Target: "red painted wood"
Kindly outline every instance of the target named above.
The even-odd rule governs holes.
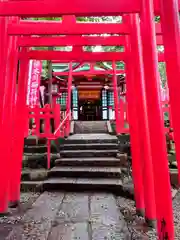
[[[26,57],[29,59],[46,60],[59,60],[67,62],[68,61],[88,62],[95,61],[113,61],[111,60],[118,61],[126,61],[126,55],[128,55],[124,52],[78,52],[74,52],[54,51],[48,51],[32,50],[27,53],[20,52],[19,55],[19,57],[20,59]],[[159,61],[162,62],[164,61],[164,53],[158,53]]]
[[[125,37],[123,36],[119,36],[99,37],[95,37],[75,36],[55,37],[37,37],[26,36],[22,37],[18,37],[18,45],[21,47],[35,47],[40,46],[38,47],[58,46],[95,46],[99,45],[104,46],[124,46],[125,44]],[[162,36],[158,35],[156,39],[157,43],[157,45],[163,45],[163,43]]]
[[[57,129],[60,123],[60,106],[59,104],[55,104],[53,108],[48,104],[47,104],[42,108],[41,108],[38,106],[31,107],[27,107],[28,112],[28,116],[29,120],[31,119],[35,119],[35,126],[34,131],[31,135],[35,135],[41,138],[55,139],[58,135],[54,135],[54,132],[52,132],[50,124],[50,120],[53,119],[54,119],[55,125],[55,129]],[[40,131],[40,119],[43,119],[44,121],[44,131],[42,134]],[[59,132],[58,133],[59,135]]]
[[[58,35],[63,34],[70,35],[91,34],[105,34],[103,33],[112,34],[129,34],[130,32],[129,26],[125,24],[111,23],[72,23],[70,28],[68,24],[64,23],[47,21],[45,22],[31,21],[33,22],[21,22],[21,24],[9,24],[8,29],[8,34],[13,35]],[[156,32],[157,36],[162,34],[161,26],[158,22],[158,24],[156,24]]]
[[[13,160],[11,164],[12,164],[13,172],[12,178],[10,180],[10,184],[9,201],[11,202],[15,202],[20,200],[20,185],[21,177],[22,161],[23,157],[24,139],[24,135],[26,130],[27,124],[27,120],[28,114],[26,106],[27,82],[28,84],[28,60],[26,59],[21,59],[20,66],[20,70],[18,80],[17,100],[16,105],[15,113],[14,130],[14,135],[12,152]],[[22,50],[26,52],[26,49]]]
[[[161,1],[162,7],[162,28],[164,33],[163,37],[165,52],[165,57],[167,76],[168,83],[169,89],[170,100],[171,112],[172,121],[174,130],[176,157],[178,165],[178,181],[180,186],[180,126],[179,121],[180,117],[180,113],[177,108],[180,98],[179,90],[180,86],[179,80],[180,76],[180,47],[179,43],[180,35],[180,29],[179,16],[176,1],[171,1],[167,0],[165,3]]]
[[[160,62],[164,62],[165,61],[164,54],[163,52],[158,52],[158,61]]]
[[[136,110],[136,103],[134,99],[135,99],[136,95],[134,89],[134,83],[135,78],[133,70],[134,66],[132,57],[129,57],[127,62],[126,65],[126,87],[127,95],[126,93],[127,108],[126,112],[128,112],[128,118],[130,137],[131,148],[132,158],[132,172],[134,188],[134,193],[137,212],[144,212],[145,208],[144,201],[144,192],[143,185],[142,170],[141,153],[140,155],[139,138],[136,137],[140,134],[139,133],[138,118]],[[128,40],[127,43],[126,50],[130,52],[130,48]]]
[[[120,135],[120,119],[118,111],[119,105],[118,93],[117,78],[116,67],[116,63],[114,60],[112,64],[113,70],[113,74],[112,78],[113,82],[113,87],[114,99],[115,115],[116,127],[116,131],[117,135]]]
[[[156,44],[159,45],[163,45],[163,40],[162,36],[158,35],[156,38]]]
[[[1,157],[1,162],[0,183],[0,213],[2,214],[7,212],[8,210],[8,192],[9,178],[11,173],[11,169],[9,159],[5,160],[2,159],[6,159],[6,152],[10,150],[9,148],[10,146],[7,147],[7,142],[4,142],[7,140],[6,135],[7,135],[6,131],[8,131],[6,123],[6,121],[11,125],[12,123],[7,119],[6,118],[8,115],[8,107],[5,107],[4,103],[5,99],[7,104],[8,97],[11,97],[7,87],[9,85],[10,79],[5,78],[6,74],[7,54],[7,44],[6,44],[8,39],[7,36],[7,18],[1,17],[0,20],[0,33],[1,37],[0,46],[0,66],[1,70],[0,75],[0,92],[1,96],[0,101],[0,129],[1,141],[0,145]]]
[[[139,0],[129,0],[123,1],[115,0],[107,1],[105,5],[103,0],[98,1],[94,0],[89,0],[85,1],[81,0],[71,1],[71,3],[64,0],[62,1],[55,0],[49,1],[22,1],[18,0],[20,1],[16,1],[2,2],[0,4],[0,16],[13,16],[32,17],[55,16],[59,17],[61,15],[66,15],[89,16],[107,16],[120,15],[124,13],[135,13],[140,12],[141,8]],[[154,0],[155,6],[155,13],[158,14],[160,13],[160,9],[159,0]],[[179,6],[180,9],[180,1],[178,0]]]
[[[15,144],[14,141],[14,122],[15,118],[16,100],[16,92],[17,72],[18,60],[17,41],[17,37],[9,37],[8,44],[8,53],[7,66],[8,66],[6,74],[6,80],[8,91],[10,95],[9,96],[7,95],[6,103],[5,101],[4,104],[8,111],[8,115],[6,116],[6,120],[4,124],[4,129],[6,129],[6,138],[3,139],[5,144],[7,141],[10,148],[6,150],[4,146],[3,150],[6,155],[5,157],[7,162],[9,161],[11,167],[9,168],[9,172],[11,172],[10,176],[10,180],[14,174],[14,170],[13,166],[14,162],[14,157],[12,154],[12,150]],[[18,18],[16,17],[11,17],[8,22],[18,22]],[[9,195],[11,190],[11,188],[10,187],[9,190]]]
[[[124,101],[120,98],[119,102],[119,106],[117,107],[119,107],[118,112],[119,116],[117,116],[121,119],[118,121],[120,121],[119,123],[120,127],[119,125],[120,130],[120,133],[124,133],[125,119],[124,115],[125,117],[125,105]],[[122,94],[121,95],[122,97]]]
[[[129,29],[127,25],[123,24],[111,23],[83,23],[71,24],[71,26],[59,23],[54,23],[48,22],[46,23],[34,23],[14,24],[10,24],[8,27],[8,34],[13,35],[60,35],[67,34],[65,35],[95,34],[105,34],[103,33],[112,34],[127,34],[129,33]]]
[[[88,71],[72,72],[73,77],[74,76],[81,76],[96,75],[94,76],[99,75],[107,75],[111,74],[111,75],[113,74],[113,70],[97,70],[99,71],[93,70],[95,71]],[[70,74],[67,72],[54,72],[53,75],[56,76],[67,76]],[[117,70],[116,73],[119,74],[124,74],[125,72],[125,70]]]
[[[121,15],[122,13],[139,12],[140,8],[139,0],[131,0],[121,1],[117,0],[107,1],[105,5],[104,0],[98,0],[100,1],[92,0],[86,1],[82,0],[78,0],[69,2],[64,0],[64,1],[53,0],[51,1],[24,1],[0,2],[0,15],[5,16],[25,16],[35,16],[39,17],[44,16],[56,16],[58,17],[62,15],[66,15],[89,16],[104,16]]]
[[[135,84],[134,82],[135,101],[138,120],[138,125],[139,133],[138,135],[140,148],[141,150],[140,154],[142,165],[142,170],[144,190],[145,214],[146,220],[151,221],[156,219],[155,197],[154,192],[154,180],[151,153],[150,138],[149,134],[148,121],[147,114],[146,99],[144,76],[144,70],[142,54],[142,45],[140,29],[138,15],[130,15],[130,19],[132,26],[131,44],[132,48],[133,62],[135,62],[138,64],[134,68]]]
[[[66,136],[68,136],[70,132],[70,125],[71,115],[68,114],[71,114],[71,101],[72,95],[71,97],[72,91],[72,79],[73,81],[72,73],[73,69],[72,68],[72,62],[69,63],[69,68],[68,83],[68,91],[67,91],[68,93],[66,107],[66,116],[68,116],[65,124],[65,128],[66,128],[65,132]]]
[[[169,175],[169,171],[167,155],[166,148],[166,141],[164,131],[164,121],[162,117],[162,105],[160,97],[160,82],[158,68],[158,64],[156,44],[155,28],[153,20],[154,16],[153,11],[153,5],[151,0],[142,0],[141,27],[141,31],[143,47],[143,55],[145,78],[145,84],[147,104],[147,113],[149,125],[149,131],[151,142],[151,151],[153,167],[155,188],[155,195],[157,220],[159,240],[163,237],[159,235],[161,235],[162,222],[164,219],[166,223],[166,230],[168,233],[168,239],[174,239],[173,218],[172,211],[171,188]]]
[[[98,45],[105,46],[123,46],[125,42],[125,37],[123,36],[112,36],[104,37],[76,36],[53,37],[33,37],[25,36],[23,37],[19,37],[18,41],[18,45],[21,46],[31,47],[32,46],[94,46]]]
[[[21,52],[19,53],[19,57],[21,58],[26,57],[30,59],[45,60],[54,60],[73,61],[81,61],[85,62],[92,61],[109,61],[113,60],[117,61],[120,60],[122,61],[126,59],[126,53],[122,52],[96,52],[92,53],[86,52],[73,52],[53,51],[29,51],[29,52],[25,54]]]
[[[159,36],[157,35],[162,35],[162,34],[161,24],[160,23],[156,23],[155,26],[156,35]]]

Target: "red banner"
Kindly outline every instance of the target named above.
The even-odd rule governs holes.
[[[29,65],[29,69],[28,84],[27,101],[27,105],[32,106],[39,105],[39,101],[40,85],[41,76],[42,66],[42,62],[37,60],[30,60]]]

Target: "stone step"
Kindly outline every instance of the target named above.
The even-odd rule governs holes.
[[[108,192],[116,194],[116,195],[126,197],[132,199],[134,198],[134,194],[132,190],[130,189],[125,185],[123,186],[122,182],[120,179],[92,178],[50,178],[50,179],[43,181],[22,181],[21,184],[21,191],[31,191],[36,192],[53,191],[57,191],[74,192],[72,191],[81,192]]]
[[[76,189],[76,191],[80,190],[81,191],[89,191],[87,190],[98,191],[102,190],[105,191],[112,191],[115,189],[120,188],[118,189],[122,188],[122,182],[120,179],[116,179],[94,178],[75,178],[71,177],[73,178],[51,178],[45,181],[44,182],[44,190],[71,190]]]
[[[64,140],[64,143],[73,144],[96,143],[117,143],[118,141],[117,137],[116,136],[112,136],[109,134],[102,134],[98,133],[100,134],[75,134],[69,137],[67,138],[69,139]]]
[[[116,157],[116,156],[118,152],[117,150],[93,150],[95,151],[91,150],[69,150],[67,151],[61,151],[61,157],[74,158],[78,158],[76,157],[80,158],[93,157]]]
[[[28,146],[25,145],[24,148],[24,153],[33,153],[31,154],[36,153],[46,153],[47,151],[47,146],[43,145],[31,146],[32,145]]]
[[[61,143],[65,145],[66,144],[78,144],[76,145],[83,144],[105,144],[112,143],[117,144],[118,142],[117,138],[101,139],[84,139],[78,138],[80,139],[76,139],[66,138],[68,139],[63,139],[65,140]]]
[[[36,154],[47,153],[47,146],[43,145],[39,145],[35,146],[24,146],[24,153],[27,154]],[[57,153],[59,149],[58,150],[55,146],[51,146],[51,153]]]
[[[43,153],[39,154],[41,153],[37,154],[24,154],[23,159],[23,168],[46,168],[47,166],[47,153],[41,154]],[[61,155],[57,154],[51,154],[51,166],[54,166],[55,160]]]
[[[106,166],[104,167],[113,166],[120,166],[120,159],[114,157],[105,158],[105,157],[103,158],[64,158],[58,159],[55,161],[55,165],[58,166]],[[125,157],[127,156],[122,156],[122,158]]]
[[[76,166],[70,167],[60,166],[62,167],[55,167],[50,170],[48,175],[51,177],[55,178],[56,177],[66,177],[85,178],[120,178],[121,176],[121,169],[118,167],[94,167],[90,166],[84,167],[80,167]]]
[[[87,143],[89,144],[85,143],[87,144],[64,144],[60,146],[60,149],[63,150],[90,150],[94,149],[92,150],[99,150],[114,149],[118,149],[118,145],[115,143]]]
[[[47,141],[46,138],[41,138],[31,137],[29,138],[25,138],[24,141],[24,145],[29,146],[42,145],[46,145]]]
[[[46,180],[48,177],[48,170],[44,168],[34,169],[33,169],[27,168],[29,169],[24,169],[22,170],[21,179],[23,181],[37,181]]]
[[[179,188],[178,175],[178,169],[170,169],[170,177],[171,185],[177,188]]]
[[[75,134],[76,133],[107,133],[108,131],[107,126],[107,122],[105,121],[76,121],[74,127]]]
[[[35,192],[44,192],[44,181],[21,181],[21,191],[24,192],[30,192],[28,191]]]

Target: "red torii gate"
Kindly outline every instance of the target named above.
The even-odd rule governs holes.
[[[169,239],[174,239],[170,186],[163,124],[161,120],[161,110],[158,86],[158,79],[157,60],[155,38],[155,28],[152,21],[153,17],[153,9],[151,1],[119,1],[115,0],[106,4],[102,1],[91,1],[85,2],[80,0],[75,2],[71,5],[56,1],[55,4],[46,2],[21,1],[5,2],[0,2],[0,16],[56,16],[60,14],[91,15],[119,15],[119,14],[140,12],[141,16],[141,31],[143,43],[143,49],[135,47],[131,50],[137,49],[139,54],[137,56],[137,50],[134,55],[142,67],[142,60],[144,63],[144,74],[140,72],[143,68],[130,70],[130,58],[123,59],[127,62],[127,74],[129,81],[128,93],[129,95],[129,120],[134,116],[135,112],[130,98],[130,94],[133,84],[133,78],[132,74],[138,76],[140,86],[136,106],[141,105],[142,109],[142,118],[148,125],[148,129],[141,128],[146,131],[143,139],[146,139],[146,145],[148,145],[148,150],[151,154],[153,163],[153,170],[155,182],[155,191],[156,207],[159,235],[161,240],[161,221],[165,222],[165,231]],[[159,13],[162,10],[163,41],[165,46],[165,52],[170,94],[170,102],[172,110],[172,116],[176,146],[180,144],[179,138],[180,128],[178,122],[179,113],[175,113],[176,103],[179,98],[179,93],[177,89],[179,85],[178,81],[180,74],[180,48],[178,43],[179,37],[179,27],[178,10],[176,2],[161,0],[162,8],[158,6],[159,1],[155,1],[155,13]],[[8,77],[3,81],[6,70],[5,66],[6,54],[4,48],[7,36],[6,19],[1,19],[1,34],[5,33],[2,38],[0,49],[2,54],[1,55],[0,63],[2,67],[1,78],[1,85],[3,92],[2,96],[4,101],[9,107],[4,108],[1,114],[2,118],[0,128],[2,133],[1,136],[7,139],[7,136],[12,137],[10,130],[7,131],[13,117],[10,111],[13,103],[13,96],[10,91],[4,92],[10,85],[10,81]],[[37,57],[38,52],[33,53],[31,52],[26,54],[21,51],[20,56],[21,64],[19,82],[19,91],[21,88],[21,93],[18,97],[16,115],[24,108],[24,101],[25,95],[24,80],[27,72],[28,58]],[[6,201],[5,197],[8,192],[7,188],[8,184],[8,176],[0,174],[2,190],[0,193],[0,212],[6,211]],[[107,59],[111,60],[122,59],[122,53],[113,57],[113,55],[100,53],[94,56],[90,60],[103,60]],[[7,157],[6,163],[4,162],[2,168],[6,169],[10,161]],[[171,58],[170,46],[173,46],[174,53],[173,58]],[[1,148],[2,151],[6,149],[9,151],[3,142]],[[83,7],[81,9],[76,7],[77,2]],[[152,182],[151,177],[143,180]],[[48,57],[42,53],[39,58]],[[23,115],[22,118],[18,117],[23,126]],[[132,122],[132,124],[137,130],[136,123]],[[138,28],[134,34],[138,37]],[[174,73],[176,69],[176,75],[177,79],[174,79]],[[151,165],[151,159],[145,163]],[[54,58],[53,53],[51,53],[49,58]],[[143,75],[146,78],[145,85],[143,79]],[[153,206],[145,206],[149,210]],[[62,60],[59,55],[56,59]],[[146,115],[146,107],[148,114],[148,119]],[[154,198],[150,195],[152,202]],[[146,88],[146,95],[143,93]],[[85,54],[88,60],[89,56]],[[21,139],[18,144],[22,143]],[[145,197],[149,196],[144,193]],[[131,44],[135,44],[133,40]],[[141,54],[143,51],[143,59]],[[84,56],[81,54],[82,60]],[[147,171],[147,164],[145,169]]]
[[[58,0],[54,0],[54,2],[42,1],[27,1],[15,0],[7,2],[1,2],[0,9],[0,16],[9,16],[32,17],[43,17],[47,16],[58,17],[61,15],[65,15],[88,16],[112,16],[124,14],[135,13],[142,13],[144,5],[142,1],[136,0],[132,0],[122,1],[114,0],[105,4],[103,0],[95,1],[97,0],[88,1],[84,2],[83,0],[79,0],[73,1],[70,4],[64,0],[60,2]],[[157,15],[160,14],[161,10],[160,3],[162,3],[162,0],[155,0],[151,2],[151,6],[154,2],[154,8],[153,12]],[[178,6],[180,10],[180,1],[177,0]]]

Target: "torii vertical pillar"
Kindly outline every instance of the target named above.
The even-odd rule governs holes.
[[[118,90],[117,78],[116,69],[116,64],[114,60],[112,64],[113,70],[113,84],[114,100],[115,116],[116,127],[116,131],[117,137],[120,133],[120,128],[119,115],[118,111],[119,105]]]
[[[0,46],[0,70],[1,68],[0,75],[0,96],[1,94],[0,103],[0,130],[1,142],[0,146],[1,158],[1,162],[0,183],[0,215],[3,215],[7,213],[8,209],[8,191],[10,172],[10,163],[7,158],[6,160],[6,151],[10,150],[8,145],[7,142],[7,137],[6,139],[7,134],[6,131],[8,131],[7,127],[8,127],[7,123],[12,124],[7,117],[9,113],[9,106],[4,105],[5,101],[7,104],[8,97],[10,97],[10,92],[8,91],[8,87],[10,83],[10,79],[6,78],[6,71],[7,67],[6,65],[7,61],[8,45],[7,46],[8,39],[7,30],[8,18],[4,17],[0,17],[0,33],[1,37]]]
[[[27,86],[28,78],[29,60],[27,59],[20,59],[20,69],[18,78],[18,82],[17,99],[15,113],[14,135],[14,142],[12,150],[13,161],[11,162],[13,171],[11,178],[9,192],[9,198],[10,206],[13,207],[17,206],[19,202],[20,198],[20,187],[21,175],[22,161],[23,155],[24,139],[25,131],[28,114],[26,104]],[[21,50],[26,52],[26,49]]]
[[[18,38],[15,36],[9,36],[8,39],[8,53],[7,64],[8,68],[6,72],[6,80],[8,92],[7,90],[5,99],[4,104],[7,109],[6,118],[8,121],[6,119],[6,126],[4,126],[4,129],[6,129],[6,138],[3,139],[6,144],[8,140],[9,142],[9,149],[7,150],[6,151],[4,147],[4,150],[6,153],[6,158],[5,156],[6,161],[10,162],[10,166],[11,166],[11,162],[15,160],[14,159],[12,155],[12,149],[14,146],[14,130],[15,110],[16,106],[15,99],[16,91],[17,73],[18,59],[17,42]],[[10,18],[9,19],[9,23],[15,23],[19,22],[17,17],[12,17]],[[9,171],[11,177],[14,173],[14,169],[10,167]]]
[[[169,90],[170,100],[170,107],[172,120],[171,124],[172,124],[174,131],[174,136],[176,153],[176,157],[178,165],[178,181],[180,187],[180,125],[179,121],[180,117],[180,112],[178,108],[180,101],[180,93],[179,95],[180,87],[180,45],[179,40],[180,42],[180,31],[179,14],[178,1],[174,0],[161,0],[161,22],[163,37],[163,41],[165,50],[165,57],[167,77]]]
[[[70,128],[71,112],[71,103],[72,95],[71,97],[72,93],[72,70],[73,72],[72,66],[72,62],[69,63],[69,69],[68,82],[67,86],[68,84],[68,91],[67,89],[68,93],[67,99],[66,110],[66,116],[68,115],[67,119],[66,120],[66,125],[65,132],[66,136],[68,136],[70,132]]]
[[[151,151],[153,166],[156,209],[158,228],[158,235],[160,240],[163,234],[167,237],[166,239],[174,240],[173,218],[172,211],[172,201],[170,180],[168,162],[166,148],[166,142],[164,128],[164,121],[162,117],[162,106],[160,96],[160,86],[158,68],[158,59],[156,45],[156,37],[154,17],[154,11],[153,0],[142,0],[141,12],[140,19],[143,49],[144,72],[145,74],[145,84],[147,104],[147,113],[149,125],[149,134],[151,142]]]
[[[140,31],[139,19],[139,15],[135,14],[130,14],[130,20],[132,29],[131,30],[131,54],[133,55],[133,59],[137,64],[137,66],[134,66],[134,90],[135,94],[134,101],[136,101],[136,108],[138,120],[139,130],[139,134],[138,136],[140,145],[139,147],[141,150],[141,161],[143,172],[144,197],[145,205],[145,217],[147,222],[149,226],[155,227],[156,219],[155,197],[154,190],[154,181],[152,161],[151,152],[150,140],[149,135],[149,130],[147,114],[146,97],[144,79],[144,70],[142,54],[142,45]]]
[[[134,189],[135,200],[136,206],[136,210],[138,215],[144,215],[145,208],[144,201],[143,181],[142,174],[142,167],[140,150],[140,146],[139,137],[138,139],[139,134],[138,117],[136,109],[136,104],[134,100],[136,94],[134,90],[134,71],[131,57],[128,57],[126,61],[126,84],[127,90],[126,94],[127,98],[128,122],[129,122],[130,138],[131,145],[132,161],[132,170]],[[127,55],[131,56],[130,55],[130,50],[129,39],[127,39],[126,49]]]

